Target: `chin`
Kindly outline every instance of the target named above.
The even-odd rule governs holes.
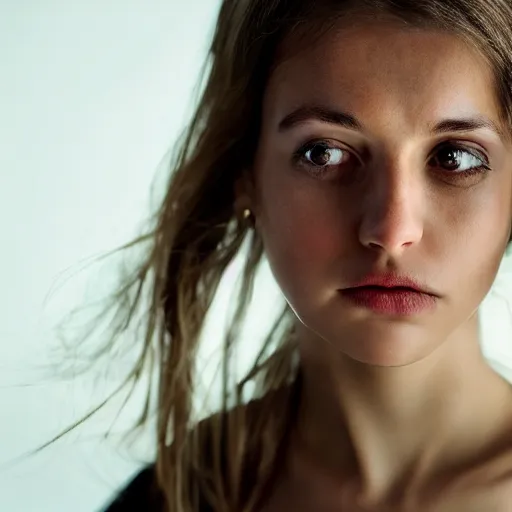
[[[443,329],[439,324],[440,320],[437,315],[424,315],[404,317],[393,317],[381,315],[359,308],[340,308],[337,300],[322,301],[296,304],[292,308],[298,320],[298,338],[301,342],[301,350],[306,350],[308,359],[314,359],[320,362],[334,361],[340,358],[375,367],[401,367],[413,364],[426,358],[440,346],[440,340],[444,339]]]
[[[332,340],[331,346],[350,359],[368,365],[382,367],[400,367],[412,364],[425,358],[436,349],[432,340],[425,339],[425,332],[418,332],[422,329],[417,326],[395,325],[389,325],[378,328],[371,328],[349,329],[341,338]]]
[[[390,351],[384,352],[381,350],[345,350],[341,349],[344,356],[358,363],[373,367],[391,368],[396,367],[402,367],[410,365],[424,358],[418,355],[400,351]]]
[[[300,337],[305,342],[304,347],[309,352],[309,356],[318,359],[328,358],[332,360],[340,357],[374,367],[401,367],[409,365],[428,357],[439,345],[430,333],[427,324],[393,322],[388,319],[377,320],[368,318],[355,320],[347,319],[341,322],[339,316],[334,323],[332,317],[322,319],[318,324],[318,328],[311,323],[307,324],[301,320],[303,333]]]

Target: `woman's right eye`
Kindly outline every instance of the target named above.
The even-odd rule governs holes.
[[[337,166],[343,163],[346,158],[350,156],[348,152],[338,147],[333,146],[328,143],[323,141],[308,143],[297,151],[296,156],[305,163],[314,167],[318,167],[323,168],[333,166]]]
[[[294,154],[292,160],[294,166],[300,167],[313,177],[322,180],[336,180],[341,177],[342,173],[345,169],[341,167],[354,156],[349,151],[342,147],[337,146],[332,142],[325,140],[311,141],[299,148]]]

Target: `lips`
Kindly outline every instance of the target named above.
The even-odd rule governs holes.
[[[365,308],[379,314],[407,316],[434,310],[437,304],[438,298],[432,295],[409,288],[400,287],[363,286],[342,290],[341,295],[351,303],[360,308]]]
[[[407,287],[398,286],[396,287],[388,287],[372,285],[373,286],[363,286],[354,288],[350,288],[353,290],[354,289],[358,289],[362,290],[364,289],[368,290],[372,290],[384,292],[391,292],[396,291],[421,293],[425,293],[413,288]]]
[[[392,290],[396,291],[415,292],[438,297],[440,296],[436,293],[425,284],[408,275],[395,272],[387,272],[383,273],[375,272],[371,272],[358,281],[352,283],[345,289],[348,290],[358,289],[375,290],[386,292]]]

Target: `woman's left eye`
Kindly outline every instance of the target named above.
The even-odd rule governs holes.
[[[440,147],[437,152],[435,157],[431,159],[431,162],[435,162],[437,167],[444,168],[448,174],[459,175],[468,175],[486,171],[490,169],[487,158],[479,151],[475,149],[467,147],[463,147],[452,143]]]

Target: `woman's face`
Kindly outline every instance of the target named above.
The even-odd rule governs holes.
[[[451,35],[422,31],[405,31],[391,24],[359,25],[331,32],[305,51],[287,54],[286,42],[282,49],[280,64],[270,78],[264,98],[261,135],[254,168],[255,190],[252,204],[274,276],[293,310],[313,339],[324,338],[352,359],[375,365],[403,365],[422,358],[474,320],[477,308],[491,287],[500,264],[510,233],[512,210],[512,150],[505,138],[488,128],[432,132],[434,126],[448,119],[483,119],[498,126],[499,119],[491,72],[483,59]],[[340,293],[368,273],[390,270],[416,277],[439,296],[434,308],[410,315],[383,314],[355,304]],[[355,122],[347,124],[347,112]]]

